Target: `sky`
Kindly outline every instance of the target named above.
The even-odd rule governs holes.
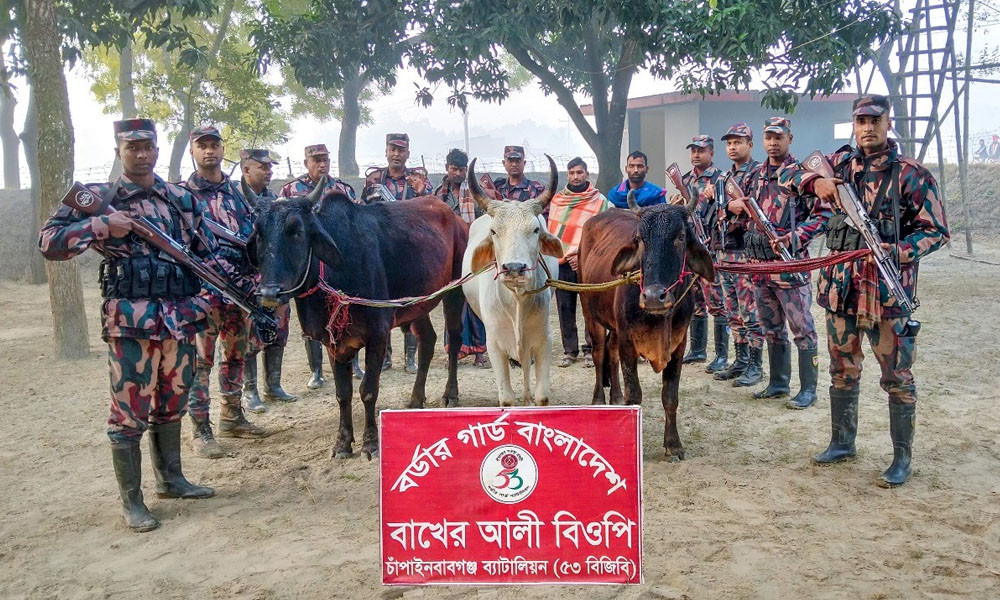
[[[563,163],[574,156],[593,157],[592,152],[553,96],[545,96],[536,83],[532,82],[501,104],[472,101],[469,110],[469,127],[472,156],[482,153],[479,162],[485,169],[499,171],[502,145],[507,144],[525,145],[529,159],[539,160],[545,151]],[[414,103],[414,82],[421,81],[415,72],[407,69],[402,72],[393,92],[373,100],[373,125],[360,128],[358,133],[357,158],[361,169],[384,162],[384,135],[389,132],[409,132],[411,137],[411,165],[420,165],[421,159],[431,171],[440,171],[444,157],[451,147],[464,147],[462,114],[446,105],[447,90],[440,88],[433,107],[423,108]],[[77,68],[67,72],[72,119],[75,131],[76,179],[83,181],[97,181],[106,177],[113,160],[114,141],[111,123],[118,117],[104,113],[92,94],[83,69]],[[302,149],[307,145],[324,142],[331,150],[335,161],[340,126],[336,120],[318,124],[309,118],[293,121],[288,142],[273,148],[281,157],[290,157],[292,170],[296,175],[302,172]],[[974,83],[971,96],[970,125],[974,150],[979,139],[1000,132],[1000,85]],[[635,97],[674,91],[670,83],[640,72],[633,80],[629,97]],[[1000,29],[1000,25],[990,25],[976,31],[974,56]],[[15,119],[16,129],[22,126],[27,96],[23,81],[16,81],[19,99]],[[976,6],[1000,23],[1000,2],[980,2]],[[157,170],[165,174],[169,155],[169,142],[161,137],[161,154]],[[953,128],[944,127],[946,156],[954,156]],[[276,176],[289,176],[287,162],[277,169]],[[192,169],[188,158],[181,171],[186,175]],[[23,167],[22,184],[28,185],[27,172]],[[876,85],[872,91],[885,91]]]

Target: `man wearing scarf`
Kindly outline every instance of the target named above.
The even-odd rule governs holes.
[[[559,261],[558,278],[564,282],[578,282],[577,261],[583,226],[592,217],[607,209],[611,203],[590,183],[587,164],[578,156],[567,163],[568,179],[566,187],[553,196],[549,207],[548,230],[563,243],[564,255]],[[578,331],[576,319],[577,292],[556,289],[555,291],[564,355],[558,366],[567,367],[574,363],[579,355]],[[594,367],[591,353],[592,343],[589,333],[585,332],[586,341],[583,350],[586,367]]]
[[[875,480],[880,487],[895,487],[905,483],[911,472],[911,454],[915,425],[916,386],[911,372],[919,323],[903,310],[880,279],[870,256],[820,269],[817,302],[826,309],[827,336],[830,355],[832,440],[826,450],[812,458],[816,464],[828,464],[854,458],[858,419],[859,387],[863,361],[862,338],[867,337],[881,370],[880,385],[888,395],[890,435],[894,451],[893,463]],[[903,289],[914,299],[919,260],[944,245],[949,237],[944,207],[939,198],[935,179],[925,167],[912,158],[902,156],[895,141],[888,139],[890,103],[887,96],[871,95],[859,97],[852,106],[856,148],[846,145],[827,157],[839,179],[825,179],[798,166],[781,174],[780,185],[790,192],[814,193],[820,200],[818,209],[833,213],[827,228],[827,244],[833,254],[867,247],[840,212],[836,184],[842,181],[852,185],[878,228],[883,247],[892,254],[899,267]]]
[[[446,174],[440,186],[433,193],[449,206],[466,224],[470,225],[477,218],[485,214],[472,197],[467,187],[463,186],[468,166],[468,155],[460,149],[451,149],[446,157]],[[458,358],[463,358],[471,354],[475,356],[474,366],[487,369],[490,365],[486,356],[486,341],[485,326],[466,302],[463,307],[462,316],[463,329],[462,344]],[[447,333],[445,333],[444,346],[447,353],[449,342]]]

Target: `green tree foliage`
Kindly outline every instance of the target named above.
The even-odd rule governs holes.
[[[238,2],[234,6],[224,38],[220,40],[216,57],[210,54],[225,15],[218,13],[208,20],[193,20],[186,25],[196,48],[140,48],[133,51],[132,85],[138,114],[155,119],[174,139],[183,132],[184,137],[189,129],[184,127],[185,110],[190,101],[190,119],[193,124],[213,123],[220,127],[226,139],[226,158],[236,161],[240,148],[265,146],[286,141],[292,111],[278,100],[286,92],[281,85],[269,82],[257,74],[251,47],[247,42],[250,29],[258,16],[252,2]],[[92,80],[92,91],[108,114],[119,114],[122,83],[119,76],[121,52],[113,48],[92,48],[84,54],[83,61]]]
[[[888,38],[898,26],[898,17],[878,0],[720,0],[712,2],[645,0],[541,0],[534,2],[498,2],[491,0],[433,0],[430,5],[417,7],[411,14],[423,33],[409,58],[431,82],[442,82],[482,100],[503,100],[510,93],[510,74],[502,59],[504,51],[539,80],[544,92],[554,94],[598,158],[601,188],[606,189],[620,179],[619,151],[623,134],[627,99],[633,76],[641,70],[672,81],[683,91],[710,94],[727,89],[747,89],[758,79],[765,88],[764,104],[777,109],[793,110],[800,91],[810,95],[833,93],[843,88],[859,58],[867,59],[878,43]],[[578,96],[593,103],[594,125],[583,115]]]

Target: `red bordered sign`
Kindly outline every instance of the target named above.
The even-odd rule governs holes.
[[[427,410],[387,410],[380,413],[380,537],[383,584],[641,583],[642,523],[642,455],[640,407],[587,407]]]

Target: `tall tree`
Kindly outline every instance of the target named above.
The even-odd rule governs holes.
[[[28,61],[28,75],[36,101],[36,108],[39,127],[38,144],[46,149],[46,160],[40,162],[40,209],[45,215],[54,212],[58,206],[62,195],[72,184],[74,159],[73,153],[74,139],[69,110],[69,100],[61,53],[61,37],[59,33],[55,0],[28,0],[25,4],[24,32],[23,41]],[[76,263],[72,261],[46,263],[56,339],[56,354],[62,358],[80,358],[89,355],[88,331],[79,272]]]
[[[365,98],[396,85],[396,73],[412,41],[408,33],[410,9],[396,0],[308,0],[305,6],[290,6],[286,3],[266,2],[264,17],[253,35],[255,45],[260,55],[260,68],[265,71],[273,62],[289,68],[295,80],[305,88],[315,88],[340,98],[338,109],[341,119],[341,128],[338,146],[338,163],[340,176],[356,176],[359,170],[356,155],[357,130],[366,120]]]
[[[811,95],[833,93],[843,88],[859,57],[865,57],[897,28],[898,17],[878,0],[721,0],[714,2],[643,0],[548,0],[513,4],[488,0],[433,0],[429,6],[414,7],[412,18],[423,30],[421,43],[409,57],[430,81],[444,82],[454,88],[466,83],[474,97],[483,100],[502,100],[509,94],[508,77],[500,58],[503,49],[539,80],[543,91],[554,95],[597,157],[599,165],[599,187],[605,190],[621,181],[620,152],[630,87],[635,74],[642,71],[673,81],[682,91],[708,94],[727,89],[747,89],[757,76],[766,90],[764,104],[777,109],[793,110],[800,91]],[[593,103],[594,125],[589,122],[581,109],[581,96]]]
[[[16,104],[16,98],[6,65],[3,53],[3,47],[6,40],[0,34],[0,142],[3,148],[3,166],[4,188],[9,189],[20,189],[20,163],[19,159],[20,143],[18,136],[14,128],[14,115]]]

